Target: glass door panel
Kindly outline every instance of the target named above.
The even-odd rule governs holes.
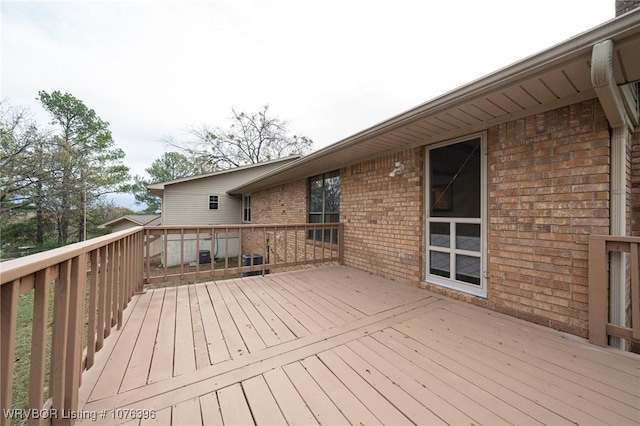
[[[481,231],[480,224],[461,223],[456,223],[456,249],[479,252],[481,248],[480,237]]]

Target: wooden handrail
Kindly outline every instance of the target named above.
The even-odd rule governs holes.
[[[12,420],[10,410],[12,406],[15,346],[19,296],[34,291],[34,297],[31,339],[31,362],[29,370],[29,398],[27,410],[13,412],[15,417],[38,413],[41,418],[45,395],[47,336],[49,320],[49,302],[53,299],[53,316],[48,404],[53,425],[73,424],[74,418],[62,414],[77,412],[79,390],[82,371],[92,367],[95,352],[99,350],[114,324],[121,325],[122,312],[135,292],[142,290],[143,227],[137,227],[102,237],[9,261],[0,263],[0,326],[1,330],[0,383],[0,426],[9,425]],[[40,424],[40,419],[31,416],[28,424]],[[87,348],[81,347],[86,333]],[[85,328],[85,308],[89,323]]]
[[[207,226],[159,226],[145,227],[144,233],[146,248],[144,263],[144,282],[148,284],[215,277],[225,277],[233,275],[252,273],[264,274],[272,269],[298,267],[303,265],[326,262],[336,262],[343,263],[344,255],[343,243],[344,233],[342,223],[327,223],[309,224],[254,224]],[[198,257],[200,250],[209,251],[211,263],[203,264]],[[242,255],[249,255],[249,265],[242,265]],[[254,255],[262,256],[261,264],[254,264]],[[322,241],[315,241],[316,235],[322,235]],[[157,246],[153,248],[154,241]]]
[[[33,291],[34,296],[28,408],[20,413],[39,412],[44,406],[51,407],[51,413],[72,413],[78,410],[78,395],[82,371],[92,368],[96,352],[101,349],[113,326],[122,327],[123,311],[135,293],[143,290],[144,282],[170,281],[194,278],[224,276],[243,273],[265,273],[274,268],[286,268],[321,262],[343,262],[343,223],[321,224],[193,226],[137,227],[79,243],[0,263],[0,409],[11,409],[12,405],[15,350],[19,296]],[[185,241],[193,237],[196,257],[209,237],[209,250],[217,247],[223,266],[217,268],[212,254],[211,264],[204,266],[195,258],[195,271],[185,271],[184,262],[190,260]],[[151,268],[155,240],[161,244],[161,273],[153,276]],[[180,264],[177,272],[168,266],[169,253],[177,247]],[[52,416],[52,424],[73,424],[73,417]],[[53,302],[52,341],[47,341],[51,298]],[[0,426],[9,425],[12,419],[2,411]],[[251,254],[248,266],[242,264],[241,254]],[[47,373],[47,346],[51,344],[50,368]],[[45,385],[48,373],[49,377],[49,394],[46,402]],[[254,254],[263,255],[263,262],[254,263]],[[237,253],[233,253],[233,238],[237,239]],[[40,420],[31,418],[28,424],[39,424]],[[86,334],[87,347],[81,347]]]
[[[589,241],[588,268],[589,300],[589,341],[593,344],[604,347],[608,346],[608,337],[612,336],[640,342],[640,237],[612,236],[590,236]],[[631,316],[632,322],[630,327],[616,325],[609,322],[609,296],[608,255],[611,252],[629,253],[629,263],[630,275],[629,279],[631,300]]]

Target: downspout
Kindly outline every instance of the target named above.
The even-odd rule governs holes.
[[[606,40],[594,45],[592,52],[591,75],[592,84],[612,129],[611,139],[610,198],[610,234],[617,236],[626,235],[626,148],[629,134],[628,127],[630,123],[623,100],[613,75],[613,61],[614,43],[610,40]],[[626,255],[622,253],[612,252],[610,259],[609,321],[614,324],[624,326],[626,321],[625,299],[626,289]],[[624,340],[612,337],[609,344],[623,349]]]

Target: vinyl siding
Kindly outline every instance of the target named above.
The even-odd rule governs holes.
[[[167,226],[178,225],[186,226],[191,225],[209,225],[240,224],[242,217],[242,201],[226,194],[228,190],[260,176],[283,165],[281,162],[227,173],[175,184],[167,185],[164,190],[162,213],[162,224]],[[209,195],[219,195],[219,210],[209,210]]]

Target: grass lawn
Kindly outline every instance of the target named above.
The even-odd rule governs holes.
[[[14,369],[13,396],[12,408],[21,409],[26,409],[28,404],[29,392],[30,359],[31,349],[33,317],[34,291],[31,291],[19,297],[18,304],[15,356]],[[47,338],[45,388],[45,398],[48,398],[49,370],[51,343],[51,336],[53,313],[53,303],[54,285],[51,284],[49,298],[49,314]],[[11,423],[17,425],[22,424],[26,424],[26,420],[14,419]]]

